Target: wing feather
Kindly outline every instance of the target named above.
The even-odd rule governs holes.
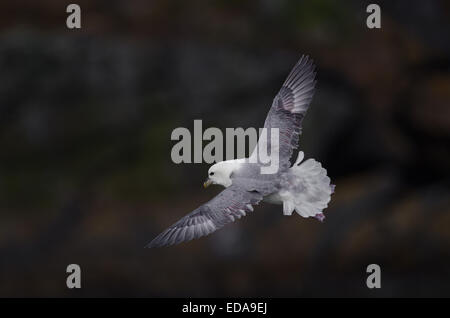
[[[290,160],[293,150],[297,148],[299,136],[301,134],[302,122],[314,94],[315,84],[315,67],[313,61],[307,56],[302,56],[296,64],[286,79],[279,92],[275,97],[266,119],[264,126],[267,130],[267,138],[260,138],[256,147],[251,156],[252,159],[258,158],[258,148],[263,148],[267,153],[271,153],[271,148],[278,149],[280,168],[285,169],[290,167]],[[271,128],[279,128],[279,138],[278,145],[271,145]]]
[[[214,198],[181,219],[156,237],[147,247],[151,248],[177,244],[207,235],[221,228],[225,225],[253,210],[252,205],[257,204],[262,200],[262,195],[257,192],[250,192],[239,186],[232,185],[220,193]]]

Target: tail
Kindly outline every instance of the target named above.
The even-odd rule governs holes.
[[[284,176],[282,182],[283,189],[280,193],[283,199],[283,213],[290,216],[294,210],[303,217],[316,217],[320,222],[326,218],[322,212],[328,205],[335,187],[333,184],[330,184],[330,179],[327,175],[327,171],[321,165],[321,164],[313,159],[309,159],[301,163],[304,157],[304,153],[300,151],[296,161]]]

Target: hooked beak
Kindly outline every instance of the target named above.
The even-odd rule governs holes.
[[[213,183],[212,182],[209,178],[204,182],[204,185],[203,183],[204,188],[206,188]]]

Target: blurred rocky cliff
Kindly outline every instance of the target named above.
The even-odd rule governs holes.
[[[444,1],[378,1],[382,9],[382,29],[370,31],[365,25],[367,2],[303,1],[177,1],[77,1],[82,9],[82,30],[68,30],[65,26],[67,1],[18,1],[0,3],[0,296],[433,296],[450,296],[450,28],[450,5]],[[206,164],[175,165],[171,160],[171,131],[178,126],[193,129],[193,119],[202,119],[204,127],[261,127],[272,101],[288,72],[302,53],[311,55],[318,66],[317,90],[306,119],[299,146],[307,157],[314,157],[326,167],[336,187],[325,223],[282,214],[281,207],[262,204],[254,213],[207,238],[165,249],[149,250],[143,248],[157,233],[213,196],[221,189],[201,189],[208,168]],[[77,292],[65,288],[65,268],[70,263],[81,264],[84,287]],[[382,289],[374,291],[366,288],[366,265],[375,263],[382,267]]]

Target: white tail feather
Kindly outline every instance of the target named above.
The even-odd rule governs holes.
[[[327,171],[323,168],[321,164],[313,159],[309,159],[303,162],[304,154],[300,151],[294,164],[283,177],[282,185],[285,190],[281,195],[283,200],[283,213],[290,216],[294,210],[303,217],[315,217],[322,221],[324,217],[322,211],[327,207],[334,189],[334,185],[330,185],[330,179],[327,175]]]
[[[286,215],[291,215],[295,208],[293,201],[285,200],[287,201],[283,201],[283,214]]]

